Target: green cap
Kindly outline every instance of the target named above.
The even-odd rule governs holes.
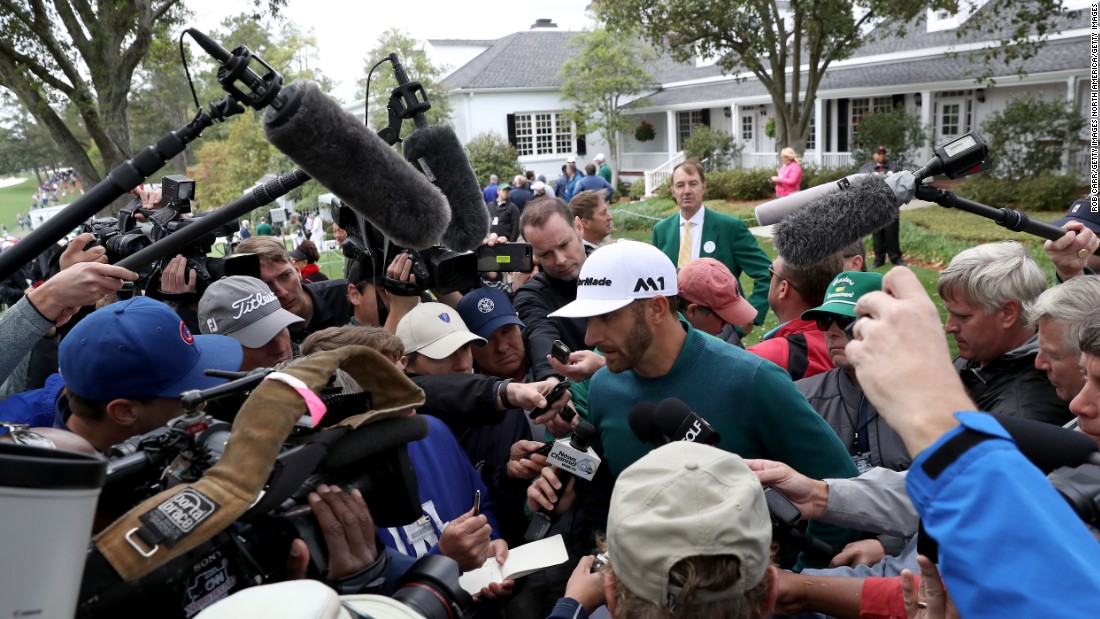
[[[800,318],[807,320],[815,320],[819,314],[836,314],[855,318],[855,306],[860,297],[870,292],[881,290],[883,277],[881,273],[871,272],[845,271],[839,274],[832,280],[824,297],[824,302],[821,306],[805,311]]]

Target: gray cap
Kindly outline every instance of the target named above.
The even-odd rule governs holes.
[[[210,285],[200,299],[198,313],[200,330],[205,334],[220,334],[230,336],[246,348],[261,348],[273,339],[286,327],[304,321],[300,317],[282,308],[276,296],[262,280],[246,276],[230,276],[217,281]]]

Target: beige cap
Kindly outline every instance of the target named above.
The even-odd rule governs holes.
[[[769,564],[772,529],[767,506],[759,480],[739,456],[710,446],[683,441],[677,441],[654,450],[627,468],[616,480],[611,498],[607,527],[608,546],[615,576],[635,595],[664,606],[679,594],[679,588],[669,585],[669,571],[680,560],[695,556],[733,555],[739,558],[741,577],[732,589],[725,591],[696,591],[691,600],[707,603],[733,598],[757,586],[762,580]]]
[[[401,319],[396,328],[396,334],[403,342],[406,354],[416,352],[435,360],[445,359],[467,343],[485,344],[486,340],[474,334],[469,330],[457,311],[446,305],[436,302],[420,303]]]

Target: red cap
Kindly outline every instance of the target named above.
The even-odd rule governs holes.
[[[678,274],[679,294],[688,301],[709,308],[729,324],[742,325],[754,321],[758,313],[757,309],[741,296],[736,279],[725,265],[712,258],[701,258],[690,261],[681,268]]]

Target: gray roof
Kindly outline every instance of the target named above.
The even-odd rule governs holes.
[[[896,86],[899,92],[916,90],[908,87],[927,83],[974,79],[976,71],[981,70],[982,66],[967,62],[962,58],[952,58],[936,61],[925,58],[899,62],[832,69],[828,70],[819,88],[819,93],[842,89]],[[734,99],[767,95],[767,91],[761,83],[754,79],[737,82],[732,81],[664,89],[649,97],[642,105],[648,107],[672,106],[697,102],[735,100]],[[1024,70],[1030,74],[1067,70],[1083,70],[1089,66],[1089,41],[1085,38],[1071,40],[1051,42],[1044,46],[1036,56],[1022,64]],[[997,83],[1009,86],[1016,73],[1003,66],[997,67]],[[805,85],[806,73],[802,73]]]
[[[483,46],[487,47],[492,45],[496,41],[492,40],[478,40],[456,39],[429,39],[427,42],[434,46]]]
[[[529,88],[558,89],[563,84],[557,73],[565,60],[580,52],[568,42],[580,32],[551,30],[533,30],[515,33],[493,41],[443,39],[430,41],[434,45],[486,45],[487,49],[444,79],[443,86],[449,90]],[[927,82],[972,79],[978,74],[967,75],[972,64],[961,58],[936,61],[927,59],[829,71],[821,88],[843,88],[867,86],[901,85]],[[914,20],[902,37],[872,32],[867,38],[868,42],[858,50],[857,57],[962,44],[982,40],[993,40],[1000,34],[970,33],[961,38],[952,30],[927,32],[924,15]],[[651,105],[669,105],[694,101],[720,100],[765,94],[765,89],[754,78],[740,83],[732,82],[663,90],[649,100]],[[698,67],[691,63],[680,63],[663,54],[648,67],[657,84],[693,80],[722,75],[721,69],[715,65]],[[1087,66],[1087,50],[1075,47],[1080,56],[1074,59],[1061,50],[1062,42],[1047,43],[1037,57],[1021,64],[1026,72],[1035,73]],[[1089,15],[1081,9],[1061,19],[1056,31],[1088,27]],[[1003,0],[991,0],[978,13],[996,11]],[[993,68],[997,75],[1013,75],[1016,69]]]
[[[459,89],[540,88],[555,89],[561,87],[562,82],[557,73],[566,60],[578,54],[580,50],[569,45],[569,40],[580,33],[568,31],[543,31],[535,30],[515,33],[491,42],[489,48],[455,71],[443,80],[443,86],[449,90]],[[666,56],[662,56],[648,67],[657,83],[683,79],[684,72],[692,67],[672,60]],[[717,75],[717,69],[712,67]]]
[[[959,30],[953,29],[931,32],[927,31],[925,13],[912,22],[902,38],[888,33],[878,37],[874,30],[867,36],[868,42],[859,49],[858,54],[869,55],[954,45],[998,39],[1007,35],[1009,28],[996,29],[988,32],[980,32],[963,28]],[[1072,29],[1086,28],[1090,25],[1087,11],[1081,10],[1073,12],[1057,21],[1051,31],[1055,32]],[[1001,0],[994,0],[981,7],[971,19],[988,17],[989,13],[998,11]]]

